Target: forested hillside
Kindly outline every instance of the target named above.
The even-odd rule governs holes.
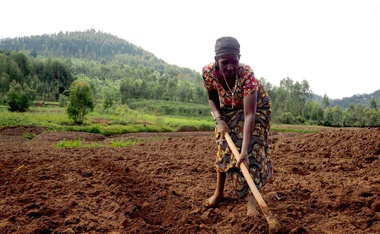
[[[370,106],[372,97],[378,102],[376,103],[380,103],[380,89],[370,94],[357,94],[350,97],[345,97],[342,99],[335,99],[331,100],[331,106],[341,106],[343,109],[350,108],[348,107],[352,104],[357,104],[361,103],[364,106]]]
[[[167,73],[172,73],[174,67],[178,73],[187,74],[194,80],[197,76],[197,72],[193,71],[189,69],[176,66],[171,66],[151,53],[147,51],[113,35],[92,29],[84,32],[70,32],[54,34],[49,34],[32,36],[28,36],[17,38],[7,38],[0,41],[0,50],[7,51],[20,51],[25,52],[34,57],[41,55],[45,57],[54,57],[75,58],[87,61],[100,61],[103,65],[113,61],[136,68],[140,66],[148,67],[153,70],[160,72],[160,75]]]
[[[101,95],[102,88],[108,87],[113,90],[119,90],[121,85],[125,95],[120,98],[124,99],[132,98],[157,99],[201,103],[207,103],[205,90],[202,85],[199,72],[167,63],[147,51],[113,35],[91,29],[84,32],[70,32],[54,34],[49,34],[15,38],[7,38],[0,41],[0,49],[12,59],[18,51],[29,55],[30,69],[38,69],[27,74],[33,78],[35,74],[43,80],[47,80],[36,74],[41,70],[45,70],[45,77],[54,77],[47,70],[51,61],[58,61],[68,67],[75,76],[90,82],[94,89],[95,93]],[[52,93],[34,86],[38,91],[37,97],[44,99],[57,99],[57,93]],[[68,86],[57,84],[61,88],[56,88],[61,95]],[[5,65],[6,59],[3,59]]]
[[[117,60],[136,68],[139,65],[148,66],[159,72],[163,73],[168,64],[151,53],[124,40],[110,34],[91,29],[84,32],[61,32],[57,34],[49,34],[30,36],[15,38],[7,38],[2,40],[0,44],[0,49],[4,51],[17,51],[28,52],[31,56],[35,57],[38,55],[54,57],[76,58],[88,61],[101,61],[103,64],[112,61]],[[191,73],[190,69],[182,68],[187,73]]]
[[[22,37],[18,38],[7,38],[0,40],[0,102],[5,104],[10,87],[14,87],[18,84],[30,93],[29,97],[33,97],[38,100],[44,100],[57,101],[69,92],[70,85],[75,79],[83,80],[89,83],[98,101],[103,103],[104,108],[108,108],[115,103],[128,104],[132,105],[133,100],[158,100],[174,102],[199,104],[207,106],[207,95],[201,81],[200,72],[167,63],[153,54],[124,40],[110,34],[91,29],[83,32],[70,32]],[[377,103],[380,103],[380,89],[372,94],[358,95],[340,100],[331,100],[327,96],[321,97],[313,94],[312,89],[306,80],[299,82],[287,77],[282,79],[279,86],[273,85],[263,78],[259,78],[266,87],[272,99],[273,119],[283,123],[310,123],[337,126],[380,126],[380,113]]]

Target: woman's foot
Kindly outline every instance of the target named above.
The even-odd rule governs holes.
[[[205,206],[208,208],[216,207],[219,202],[223,199],[223,194],[226,177],[226,173],[224,172],[218,172],[217,175],[217,185],[215,190],[214,195],[205,201]]]
[[[256,217],[260,214],[259,213],[257,209],[257,203],[254,197],[253,196],[249,196],[248,198],[247,209],[247,216],[252,217]]]
[[[216,207],[219,202],[223,199],[223,194],[219,194],[215,192],[213,196],[209,198],[205,201],[205,205],[207,208],[211,208]]]

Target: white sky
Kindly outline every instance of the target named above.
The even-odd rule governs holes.
[[[235,36],[241,44],[241,61],[253,67],[257,78],[263,77],[272,84],[278,86],[281,79],[289,77],[294,81],[307,80],[314,93],[322,96],[326,94],[331,98],[349,97],[356,94],[371,93],[380,89],[380,1],[372,0],[202,0],[109,0],[105,1],[93,0],[67,0],[63,1],[41,0],[23,0],[11,1],[6,0],[0,3],[0,38],[47,34],[70,31],[83,31],[91,28],[120,37],[154,54],[168,63],[200,71],[204,65],[214,60],[214,47],[216,39],[221,36]]]

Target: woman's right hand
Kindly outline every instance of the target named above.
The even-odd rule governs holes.
[[[216,122],[216,130],[218,134],[219,138],[220,139],[224,139],[225,132],[229,132],[229,128],[225,121],[223,119],[219,118]]]

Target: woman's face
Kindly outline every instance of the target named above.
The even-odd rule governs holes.
[[[226,78],[232,78],[236,76],[236,73],[239,65],[240,55],[223,55],[215,58],[216,62],[219,67],[221,73],[223,73]]]

